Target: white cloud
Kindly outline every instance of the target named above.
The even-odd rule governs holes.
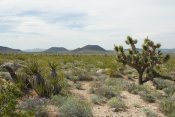
[[[167,1],[161,0],[94,0],[0,0],[0,35],[1,45],[24,49],[31,48],[41,47],[42,48],[47,48],[51,46],[64,46],[71,49],[82,46],[88,44],[98,44],[103,46],[108,49],[112,49],[114,43],[123,44],[126,36],[130,35],[142,42],[145,37],[148,36],[157,42],[161,42],[164,47],[168,48],[172,48],[175,46],[171,43],[175,43],[175,31],[174,33],[175,26],[174,22],[175,18],[175,2],[172,0]],[[141,42],[137,45],[141,46]]]

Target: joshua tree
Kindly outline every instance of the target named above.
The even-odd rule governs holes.
[[[126,41],[126,44],[131,46],[132,47],[128,49],[128,52],[125,51],[123,47],[124,46],[115,46],[115,50],[117,54],[117,61],[118,61],[124,64],[124,65],[128,65],[133,68],[136,69],[139,75],[139,84],[142,84],[150,80],[154,81],[153,80],[153,78],[156,76],[161,76],[155,71],[154,67],[164,63],[168,61],[170,57],[169,55],[163,56],[163,54],[160,50],[161,44],[155,44],[154,42],[147,38],[145,39],[141,50],[137,49],[135,45],[137,44],[137,40],[132,39],[130,36],[128,36]],[[144,79],[143,74],[146,73],[147,77],[145,77]]]

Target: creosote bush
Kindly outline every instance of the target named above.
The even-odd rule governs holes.
[[[99,87],[101,88],[94,89],[94,93],[100,96],[102,96],[108,99],[112,98],[113,97],[118,96],[120,93],[120,91],[116,90],[115,87],[109,86],[103,85],[105,86]]]
[[[80,99],[78,99],[74,97],[68,97],[66,101],[61,107],[60,111],[61,115],[61,117],[92,117],[92,111],[91,107],[87,102],[83,101]]]
[[[92,81],[93,79],[91,76],[91,72],[86,69],[74,68],[73,72],[73,76],[77,76],[79,78],[76,80],[83,81]]]
[[[152,111],[148,109],[144,109],[143,111],[146,115],[146,117],[157,117],[157,114]]]
[[[138,85],[133,83],[133,84],[128,85],[127,89],[128,91],[129,92],[133,94],[137,94],[140,95],[141,98],[146,101],[152,103],[156,102],[157,99],[159,99],[163,98],[162,94],[156,90],[151,88],[151,87],[143,85]]]
[[[75,84],[76,89],[81,90],[82,88],[82,84],[78,82],[78,83]]]
[[[106,99],[103,97],[98,95],[94,95],[91,97],[91,101],[95,104],[100,104],[106,102]]]
[[[3,117],[13,116],[17,116],[20,114],[16,112],[17,99],[22,96],[22,92],[21,94],[20,89],[11,82],[6,82],[8,81],[2,80],[0,77],[0,116]]]
[[[59,107],[60,107],[64,104],[68,97],[66,97],[59,95],[55,95],[51,97],[50,103]]]
[[[108,103],[110,107],[115,109],[116,113],[118,111],[124,110],[126,108],[125,104],[121,99],[120,97],[115,97],[111,99],[110,99]]]
[[[34,113],[41,109],[43,107],[47,105],[49,100],[45,98],[41,98],[35,97],[33,98],[31,98],[23,100],[23,102],[18,105],[18,107],[19,109],[27,112],[27,111],[31,113]]]
[[[175,96],[171,96],[173,97],[168,97],[161,100],[160,103],[160,110],[166,114],[167,115],[173,115],[175,112],[174,113],[175,107]]]

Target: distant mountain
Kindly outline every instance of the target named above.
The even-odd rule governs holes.
[[[63,47],[52,47],[48,49],[43,52],[50,53],[60,53],[66,52],[70,51]]]
[[[87,45],[81,48],[78,48],[72,51],[73,52],[106,52],[106,50],[98,45]]]
[[[175,53],[175,48],[171,49],[161,49],[162,52],[167,53]]]
[[[22,50],[25,52],[42,52],[46,50],[47,49],[36,48],[34,49]]]
[[[22,51],[18,49],[14,49],[2,46],[0,46],[0,53],[18,53],[22,52]]]

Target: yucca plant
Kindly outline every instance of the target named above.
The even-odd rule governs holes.
[[[50,97],[52,92],[51,87],[51,85],[45,80],[41,74],[41,69],[40,69],[38,61],[35,59],[31,59],[33,60],[29,60],[24,70],[27,75],[30,75],[28,76],[33,79],[29,79],[31,80],[29,81],[34,83],[32,83],[33,87],[33,88],[39,96],[44,97]]]
[[[40,69],[38,61],[35,59],[30,60],[28,61],[26,66],[24,70],[26,74],[27,74],[33,77],[33,78],[36,82],[37,84],[41,85],[45,83],[45,81],[43,77],[41,75],[41,69]]]
[[[51,80],[54,88],[53,91],[54,94],[59,94],[62,88],[59,83],[61,82],[59,81],[63,79],[59,78],[59,77],[56,70],[58,66],[58,64],[54,61],[52,61],[48,63],[51,70],[51,75],[52,79]]]
[[[0,68],[4,69],[8,72],[9,72],[10,75],[12,79],[15,83],[17,83],[17,79],[16,70],[21,67],[22,67],[22,65],[17,63],[3,63],[0,67]]]
[[[58,64],[56,62],[52,61],[48,63],[51,70],[51,74],[52,78],[56,78],[58,76],[56,70],[58,66]]]
[[[150,80],[153,81],[153,78],[157,76],[161,76],[155,71],[155,67],[159,66],[159,65],[164,63],[168,61],[170,57],[169,55],[164,56],[160,49],[161,45],[162,44],[155,44],[154,42],[147,38],[145,39],[141,50],[137,49],[135,45],[137,44],[137,40],[135,40],[129,36],[128,36],[126,41],[126,44],[131,46],[132,47],[128,49],[128,52],[125,51],[123,47],[124,46],[115,46],[115,50],[117,54],[117,61],[118,61],[124,64],[124,65],[128,65],[137,70],[137,71],[139,75],[139,84],[142,84]],[[144,78],[143,75],[145,72],[147,77]],[[170,79],[169,77],[168,79]]]

